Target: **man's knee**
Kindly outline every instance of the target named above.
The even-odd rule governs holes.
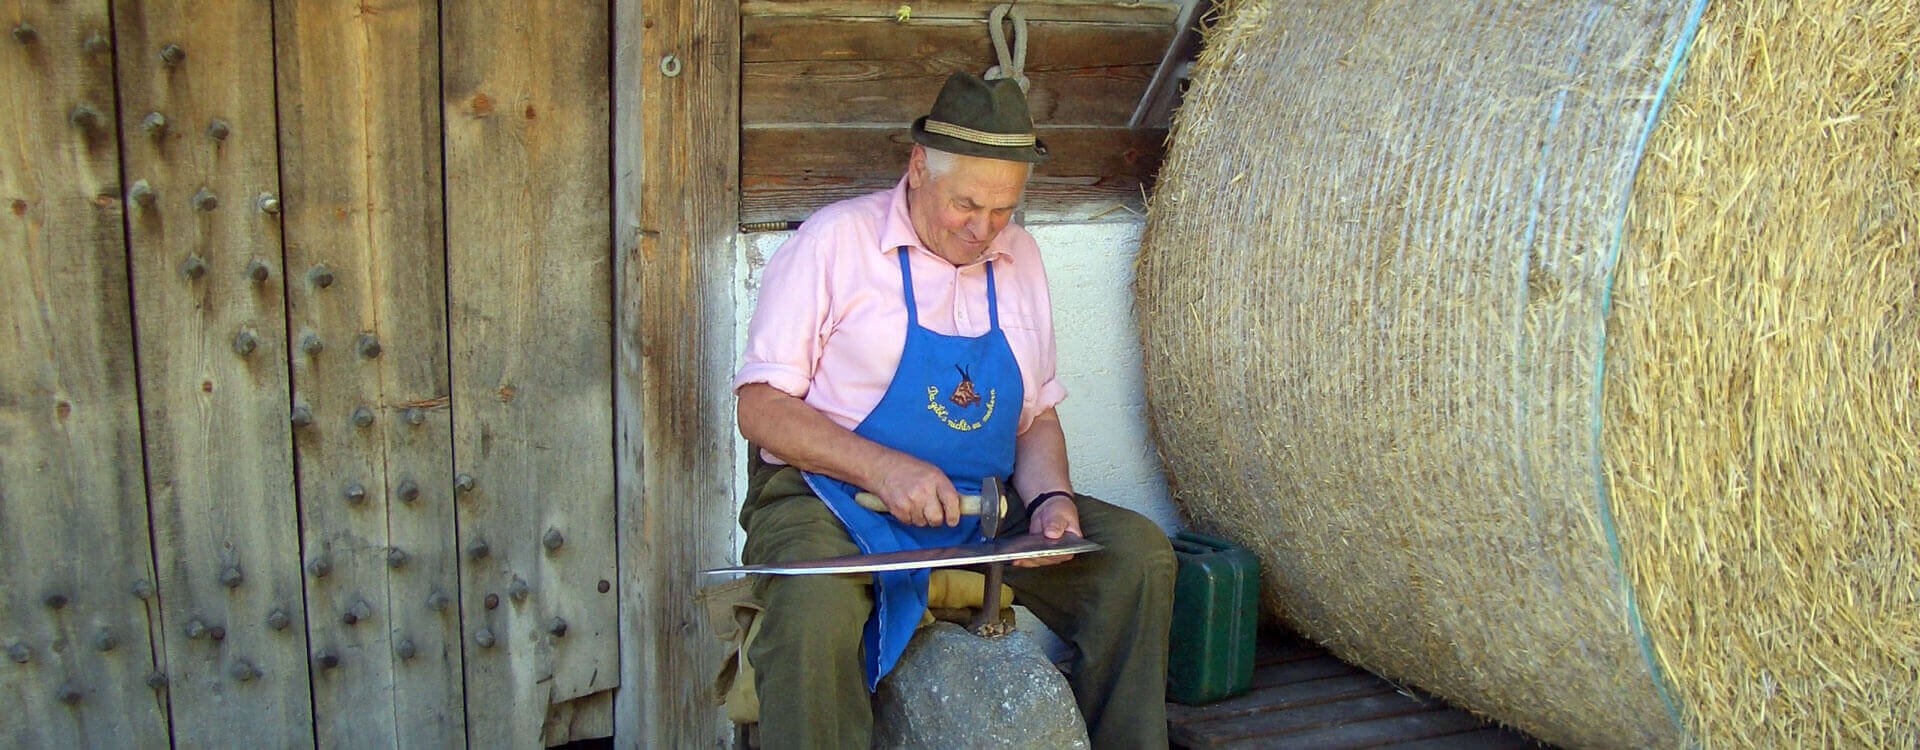
[[[1098,554],[1130,574],[1150,583],[1161,583],[1170,587],[1178,564],[1165,532],[1156,524],[1139,513],[1099,501],[1103,507],[1099,512],[1098,527],[1088,530],[1093,539],[1101,543],[1106,549]]]

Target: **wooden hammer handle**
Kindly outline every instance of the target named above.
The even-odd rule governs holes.
[[[862,507],[878,513],[891,513],[882,500],[872,493],[860,492],[855,495],[856,502]],[[960,511],[963,516],[980,516],[981,501],[980,497],[976,495],[961,495],[960,500]],[[1001,497],[1000,502],[1001,517],[1004,518],[1007,509],[1005,498]]]

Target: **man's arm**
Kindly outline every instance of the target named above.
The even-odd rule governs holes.
[[[943,472],[931,464],[856,435],[800,399],[764,383],[748,383],[737,390],[737,418],[743,437],[784,461],[803,470],[846,481],[877,495],[900,522],[918,526],[959,525],[959,494]]]
[[[1028,532],[1056,539],[1067,533],[1083,536],[1073,498],[1063,429],[1055,410],[1050,408],[1034,418],[1028,429],[1016,438],[1016,458],[1013,484],[1022,503],[1029,503],[1039,495],[1055,491],[1068,493],[1051,497],[1032,511]],[[1016,566],[1034,567],[1059,563],[1071,559],[1070,555],[1014,561]]]

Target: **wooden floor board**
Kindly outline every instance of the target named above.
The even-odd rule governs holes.
[[[1278,736],[1260,736],[1213,745],[1224,750],[1283,747],[1293,750],[1360,750],[1392,746],[1399,743],[1451,735],[1483,726],[1483,721],[1467,713],[1455,710],[1435,710],[1425,712],[1329,726]]]
[[[1521,734],[1497,727],[1462,710],[1451,708],[1439,699],[1402,688],[1337,659],[1318,645],[1287,632],[1263,632],[1255,651],[1255,672],[1248,692],[1209,704],[1197,706],[1168,704],[1169,738],[1173,747],[1212,750],[1219,748],[1309,748],[1326,750],[1372,748],[1400,750],[1514,750],[1547,747]]]

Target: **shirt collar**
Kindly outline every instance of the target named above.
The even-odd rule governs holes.
[[[903,176],[890,193],[884,228],[881,233],[879,251],[890,252],[902,246],[910,246],[932,254],[919,237],[911,221],[907,196],[907,178]],[[989,245],[987,251],[970,266],[989,261],[1012,261],[1010,232],[1004,229]]]

